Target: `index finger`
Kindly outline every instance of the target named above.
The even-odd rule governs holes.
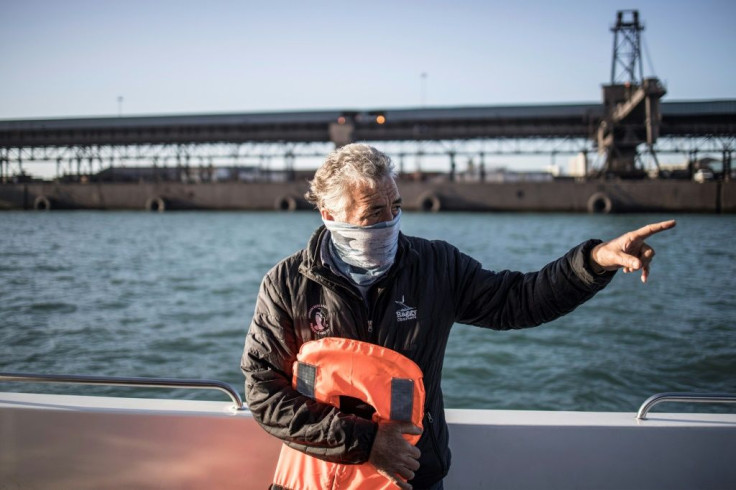
[[[669,220],[660,222],[646,225],[630,233],[636,238],[645,239],[657,233],[673,228],[676,224],[676,220]]]

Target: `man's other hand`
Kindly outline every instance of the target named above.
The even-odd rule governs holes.
[[[597,271],[610,271],[623,268],[625,273],[642,270],[641,280],[646,284],[650,271],[650,264],[655,254],[654,249],[643,241],[656,233],[673,228],[676,224],[675,219],[647,225],[637,230],[629,232],[615,239],[600,244],[593,248],[590,255],[590,262],[593,269]]]
[[[380,421],[369,458],[369,462],[382,474],[391,480],[401,489],[408,490],[412,488],[405,480],[409,480],[413,478],[416,470],[420,467],[418,460],[421,453],[419,449],[409,443],[401,434],[420,435],[423,431],[409,422],[385,421]]]

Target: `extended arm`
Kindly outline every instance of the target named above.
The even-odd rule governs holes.
[[[548,264],[537,272],[525,273],[509,271],[494,272],[483,269],[477,261],[458,252],[455,258],[458,284],[455,289],[457,322],[504,330],[531,327],[553,320],[570,312],[604,288],[612,279],[614,271],[596,275],[589,262],[590,251],[601,242],[597,240],[589,240],[571,250],[561,258]]]
[[[457,321],[499,329],[520,328],[535,326],[555,319],[573,310],[608,284],[616,270],[623,268],[624,272],[642,270],[642,281],[646,282],[649,276],[651,262],[654,256],[654,249],[643,241],[656,233],[675,227],[675,220],[651,224],[624,234],[610,241],[590,240],[574,248],[561,258],[547,265],[538,272],[526,273],[503,271],[497,273],[485,270],[474,260],[458,252],[455,259],[459,287],[456,287]]]

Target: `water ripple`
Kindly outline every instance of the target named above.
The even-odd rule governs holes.
[[[196,377],[218,379],[242,388],[239,360],[261,278],[278,260],[299,250],[320,222],[317,213],[208,213],[64,212],[44,213],[5,212],[0,214],[0,370],[7,371],[134,376]],[[541,328],[503,333],[459,325],[453,328],[445,359],[442,385],[448,407],[559,410],[633,410],[652,393],[667,391],[736,391],[736,325],[736,250],[731,246],[736,232],[736,216],[681,215],[676,229],[651,240],[657,251],[650,284],[642,285],[636,275],[618,274],[608,289],[574,312]],[[600,216],[544,214],[405,214],[402,224],[404,233],[448,240],[492,270],[536,270],[588,237],[610,238],[629,230],[670,216],[644,215]],[[42,391],[153,397],[213,398],[211,393],[184,390],[162,393],[149,389],[44,387]]]

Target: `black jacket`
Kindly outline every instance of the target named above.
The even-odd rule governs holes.
[[[349,281],[333,273],[322,263],[319,250],[326,230],[322,226],[312,235],[307,248],[281,261],[263,279],[252,322],[247,335],[241,365],[245,378],[245,393],[248,406],[256,419],[267,431],[291,446],[319,458],[338,463],[360,463],[367,462],[377,428],[372,421],[305,397],[291,387],[292,366],[301,343],[327,336],[345,337],[370,342],[398,351],[416,362],[423,371],[426,396],[424,432],[418,444],[421,451],[420,468],[412,482],[416,488],[427,486],[444,477],[449,469],[450,455],[440,382],[445,348],[452,325],[457,322],[500,330],[532,327],[562,316],[590,298],[611,280],[613,273],[594,276],[587,263],[589,252],[599,241],[590,240],[576,247],[538,272],[524,274],[510,271],[494,272],[483,269],[479,262],[447,243],[400,235],[396,261],[390,271],[370,289],[368,305]],[[319,324],[315,317],[319,311],[326,321]]]

